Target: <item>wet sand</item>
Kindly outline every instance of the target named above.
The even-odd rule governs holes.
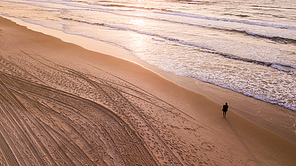
[[[50,36],[29,30],[6,19],[0,18],[0,94],[1,99],[0,108],[0,165],[295,165],[296,144],[262,128],[230,110],[226,118],[222,117],[220,101],[213,101],[203,95],[179,86],[140,66],[130,62],[104,54],[87,50],[77,45],[71,44]]]

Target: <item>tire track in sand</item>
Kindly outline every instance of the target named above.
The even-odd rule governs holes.
[[[148,155],[149,157],[149,153],[145,152],[144,153],[142,152],[145,148],[143,147],[139,147],[135,142],[132,147],[131,145],[130,148],[132,148],[134,146],[138,148],[139,154],[146,154],[140,159],[144,159],[144,163],[150,163],[152,164],[153,159],[146,156]],[[20,81],[16,81],[15,77],[10,79],[14,79],[14,84],[18,84],[18,87],[23,87],[21,88],[27,90],[29,89],[30,91],[30,87],[29,83],[25,83]],[[134,159],[129,159],[128,156],[123,155],[126,157],[121,157],[125,160],[125,164],[127,165],[131,165],[130,164],[135,162],[131,160],[138,160],[138,157],[134,157]],[[114,132],[112,132],[111,128],[105,128],[106,131],[108,131],[109,135],[113,135],[112,139],[120,138],[123,136],[118,136],[118,134],[114,134]],[[43,94],[46,89],[42,85],[38,85],[42,87],[38,87],[41,89],[38,89],[36,85],[32,85],[35,90],[33,93],[37,93],[38,91],[42,91]],[[65,144],[67,140],[63,139],[63,140],[56,138],[55,139],[56,141]],[[133,136],[130,138],[136,138],[137,136],[130,135],[134,133],[130,131],[125,133],[127,133],[127,135]],[[69,95],[71,96],[66,96],[68,101],[68,103],[71,98],[74,98],[73,95]],[[58,95],[59,95],[63,96],[62,92],[55,92],[56,97]],[[47,127],[46,126],[47,130],[52,130],[51,132],[52,136],[54,131],[52,128]],[[125,126],[123,131],[125,131],[127,127],[127,125],[121,125],[122,122],[121,121],[119,126]],[[61,148],[72,149],[68,147],[73,147],[73,146],[68,144],[67,147],[63,147]],[[129,148],[122,148],[121,151],[123,152],[127,150]],[[137,142],[138,143],[140,143],[140,145],[142,144],[139,138]],[[83,100],[83,99],[76,97],[76,99]],[[50,92],[54,91],[54,89],[51,89]],[[113,142],[115,143],[119,142],[118,140],[116,141]],[[88,102],[86,101],[82,101],[83,103]],[[94,103],[92,103],[92,105],[97,105]],[[14,87],[14,90],[18,89]],[[10,86],[13,86],[11,83]],[[31,88],[31,93],[32,93],[32,89]],[[76,146],[76,150],[78,149]],[[142,162],[137,161],[140,163]],[[146,150],[144,150],[144,151],[148,151]],[[89,100],[88,103],[90,102]],[[38,122],[41,123],[43,122]],[[58,136],[61,138],[59,135]],[[127,141],[129,140],[124,140]]]
[[[158,158],[158,160],[164,159],[162,164],[181,164],[181,163],[171,150],[157,134],[151,126],[142,116],[137,110],[130,102],[130,101],[123,96],[120,92],[120,89],[115,88],[109,83],[105,80],[98,78],[99,82],[96,82],[88,78],[83,74],[74,70],[54,63],[54,65],[59,68],[54,68],[60,72],[80,78],[88,83],[92,86],[98,91],[103,93],[103,96],[107,98],[107,99],[111,105],[112,110],[116,111],[116,113],[132,127],[137,131],[141,131],[146,134],[140,136],[145,138],[145,142],[148,142],[148,147],[154,152],[151,154],[156,154],[162,151],[162,157]],[[52,68],[48,64],[53,62],[43,63],[38,60],[38,62],[42,63],[46,66]],[[153,146],[154,142],[157,142],[158,146],[157,147]],[[21,51],[32,58],[34,58],[28,54],[23,51]],[[151,105],[155,103],[150,102]],[[147,93],[141,93],[147,95]],[[164,109],[166,108],[161,108]]]

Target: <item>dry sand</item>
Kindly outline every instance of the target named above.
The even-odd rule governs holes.
[[[103,54],[86,50],[77,45],[66,43],[59,39],[29,30],[6,19],[0,17],[0,134],[0,165],[296,165],[296,144],[268,131],[243,118],[230,110],[226,118],[222,118],[221,105],[209,99],[202,95],[183,88],[136,64]]]

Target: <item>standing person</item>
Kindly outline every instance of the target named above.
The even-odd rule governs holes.
[[[223,117],[226,117],[226,113],[228,110],[228,106],[227,101],[223,106],[222,113],[223,111]]]

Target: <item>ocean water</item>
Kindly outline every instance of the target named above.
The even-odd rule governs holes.
[[[27,22],[62,31],[66,33],[84,36],[108,43],[127,50],[132,55],[157,67],[162,70],[186,77],[190,77],[226,88],[262,100],[282,106],[296,111],[296,4],[294,0],[231,0],[225,1],[215,0],[112,0],[0,0],[0,15],[18,18]]]

